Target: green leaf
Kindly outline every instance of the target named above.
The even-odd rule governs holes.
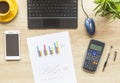
[[[101,5],[100,3],[93,11],[97,10]]]
[[[115,6],[116,6],[116,10],[120,13],[120,3],[116,3]]]
[[[111,4],[107,2],[107,3],[109,7],[111,11],[112,9],[112,11],[117,13],[117,11],[113,8]]]
[[[104,0],[96,0],[93,2],[97,4],[102,2]]]
[[[111,2],[116,2],[114,3],[119,2],[120,2],[120,0],[108,0]]]

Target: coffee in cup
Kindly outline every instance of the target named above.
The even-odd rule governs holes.
[[[18,10],[18,6],[17,5],[16,0],[0,0],[0,23],[3,22],[8,22],[12,20],[16,15]]]
[[[5,1],[0,1],[0,14],[4,14],[8,13],[9,9],[9,4]]]
[[[4,17],[14,10],[12,0],[0,0],[0,17]]]

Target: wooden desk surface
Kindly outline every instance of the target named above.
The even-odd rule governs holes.
[[[17,0],[19,8],[19,11],[17,16],[14,20],[9,23],[5,24],[0,24],[0,83],[34,83],[32,68],[28,51],[26,39],[28,37],[36,36],[41,35],[58,32],[65,31],[69,31],[70,35],[71,44],[73,57],[75,69],[76,77],[78,83],[120,83],[120,36],[120,20],[116,20],[112,22],[110,22],[106,19],[98,16],[95,17],[95,12],[92,11],[96,5],[92,1],[88,0],[84,0],[84,3],[85,9],[89,15],[90,17],[94,18],[96,25],[96,32],[94,36],[90,38],[87,34],[84,25],[84,21],[86,17],[81,8],[80,0],[77,1],[79,1],[78,24],[78,28],[76,29],[58,29],[32,30],[28,30],[27,23],[27,0]],[[87,73],[82,70],[82,65],[83,59],[85,55],[90,39],[97,39],[102,41],[106,43],[105,49],[102,56],[99,66],[97,70],[94,74]],[[5,61],[5,59],[4,54],[5,56],[4,49],[4,31],[6,30],[20,30],[21,34],[21,52],[20,50],[21,56],[21,60],[19,61]],[[103,65],[107,57],[108,52],[111,44],[112,46],[113,44],[113,50],[108,62],[108,64],[104,72],[102,72]],[[117,61],[113,62],[113,54],[115,50],[118,51],[118,55],[116,60]]]

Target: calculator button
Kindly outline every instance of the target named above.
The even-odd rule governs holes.
[[[88,52],[92,51],[90,50],[89,48]]]
[[[97,65],[94,65],[94,69],[96,70],[97,69]]]
[[[90,49],[89,48],[89,52],[92,53],[94,51]]]
[[[93,56],[96,56],[98,54],[96,53],[98,52],[94,51],[92,52]]]
[[[87,51],[90,53],[93,51],[90,49]]]
[[[97,54],[101,56],[101,52],[97,52],[99,53]]]
[[[96,58],[96,56],[92,56],[95,58]]]
[[[97,52],[97,54],[98,56],[100,52]]]
[[[96,65],[99,63],[97,62],[91,62]]]
[[[96,61],[99,62],[99,58],[97,58]]]
[[[102,56],[99,55],[98,57],[100,58]]]
[[[90,54],[91,53],[86,54],[89,56]]]
[[[95,62],[91,62],[94,64],[95,64]]]

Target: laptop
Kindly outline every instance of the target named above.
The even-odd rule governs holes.
[[[67,29],[72,28],[77,28],[77,24],[78,10],[78,0],[27,0],[27,4],[28,18],[28,28],[31,29],[41,29],[48,28],[46,29],[53,28],[58,28],[56,29],[63,28]]]

